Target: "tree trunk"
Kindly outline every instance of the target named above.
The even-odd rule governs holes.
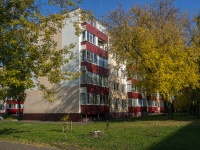
[[[168,120],[173,120],[173,103],[169,102],[168,103]]]
[[[21,100],[17,99],[18,105],[18,120],[21,120],[22,118],[22,114],[20,110],[21,108],[20,101]]]
[[[196,108],[197,108],[196,111],[196,116],[199,117],[200,117],[200,104],[199,100],[198,100]]]

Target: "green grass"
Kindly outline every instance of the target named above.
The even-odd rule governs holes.
[[[140,118],[127,119],[114,121],[109,121],[109,127],[107,131],[105,122],[87,123],[74,123],[73,126],[72,132],[63,133],[62,130],[63,123],[55,123],[33,122],[0,122],[0,140],[18,142],[32,144],[42,146],[55,147],[61,149],[97,149],[102,150],[106,149],[113,150],[152,150],[187,149],[198,149],[200,146],[199,138],[200,140],[200,119],[196,118],[197,117],[175,115],[173,121],[167,120],[167,116],[158,116],[148,116]],[[96,131],[97,129],[105,133],[99,137],[94,137],[90,135],[90,131]]]

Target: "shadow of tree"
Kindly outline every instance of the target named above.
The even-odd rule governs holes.
[[[6,135],[15,134],[27,132],[31,132],[27,130],[21,130],[10,128],[3,128],[5,129],[0,129],[0,134],[3,135],[3,134]]]
[[[149,146],[148,150],[172,150],[170,149],[179,150],[192,150],[199,149],[200,147],[200,141],[199,143],[200,135],[200,123],[199,121],[195,121],[189,124],[190,125],[185,126],[179,130],[158,143],[154,144],[150,147]],[[156,138],[155,136],[154,138]]]

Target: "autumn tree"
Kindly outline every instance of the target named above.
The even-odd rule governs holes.
[[[199,87],[195,88],[195,89],[190,86],[186,88],[184,88],[178,93],[176,97],[176,101],[175,104],[177,108],[182,107],[186,107],[189,112],[189,114],[195,115],[198,117],[200,117],[200,89]],[[194,16],[192,23],[188,31],[190,31],[190,38],[189,42],[191,47],[192,47],[198,51],[200,50],[200,16],[199,14]],[[197,55],[198,59],[198,65],[200,65],[200,60],[199,55]],[[200,72],[200,70],[198,70],[198,75]]]
[[[159,0],[155,3],[143,6],[132,6],[128,11],[124,11],[123,7],[121,6],[107,15],[105,19],[105,23],[108,29],[110,40],[110,53],[117,53],[119,63],[125,62],[128,74],[130,77],[137,73],[143,78],[138,82],[143,89],[143,92],[150,94],[160,93],[167,102],[169,110],[169,119],[172,119],[172,109],[173,105],[172,96],[176,95],[183,88],[190,86],[195,89],[198,85],[199,76],[198,71],[198,61],[199,51],[189,42],[190,36],[188,31],[188,27],[190,24],[187,15],[182,15],[174,5],[172,0]]]
[[[51,83],[58,83],[62,80],[70,79],[78,75],[73,73],[62,69],[62,65],[66,63],[71,59],[73,59],[73,53],[69,50],[75,46],[72,44],[59,50],[57,48],[57,43],[53,40],[53,36],[63,27],[63,19],[70,17],[69,13],[69,9],[62,9],[62,13],[59,12],[54,14],[42,14],[41,8],[38,1],[32,0],[2,0],[0,3],[0,60],[1,67],[0,70],[0,99],[4,101],[11,97],[17,100],[19,105],[19,111],[20,109],[20,101],[24,101],[26,97],[25,91],[37,85],[43,90],[45,95],[51,94],[51,91],[48,89],[38,81],[38,77],[43,76],[48,78]],[[70,7],[70,9],[76,7],[78,3],[70,0],[64,5]],[[77,35],[81,31],[78,29],[77,22],[74,22],[74,25],[77,26]],[[49,0],[49,2],[53,2],[53,0]],[[70,57],[62,57],[66,55]],[[50,4],[57,4],[56,0],[55,3]]]

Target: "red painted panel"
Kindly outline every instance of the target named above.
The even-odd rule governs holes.
[[[128,92],[127,95],[128,93],[128,98],[134,98],[139,99],[137,98],[142,99],[142,94],[133,92]]]
[[[95,27],[87,23],[85,23],[81,25],[86,25],[86,30],[100,38],[105,41],[108,42],[108,36],[99,30]]]
[[[86,49],[100,56],[101,57],[106,58],[107,60],[108,56],[108,52],[91,43],[87,41],[83,41],[85,42],[81,42],[81,45],[85,45],[86,43]]]
[[[18,101],[16,100],[7,100],[6,103],[9,104],[18,104]],[[20,101],[20,104],[24,104],[24,102],[22,101]]]
[[[97,74],[100,75],[108,77],[109,71],[108,69],[101,67],[91,63],[87,62],[81,62],[81,66],[86,66],[86,70]]]
[[[10,114],[14,114],[18,113],[18,109],[12,108],[14,109],[6,109],[7,113]],[[21,114],[23,111],[23,109],[20,109]]]
[[[148,112],[154,112],[158,111],[157,107],[148,107]]]
[[[91,114],[102,114],[109,113],[109,106],[97,105],[81,105],[81,113],[84,114],[90,115]]]
[[[164,112],[164,107],[160,107],[160,112]]]
[[[132,107],[128,107],[128,111],[129,113],[142,112],[147,112],[147,107],[133,106]]]

